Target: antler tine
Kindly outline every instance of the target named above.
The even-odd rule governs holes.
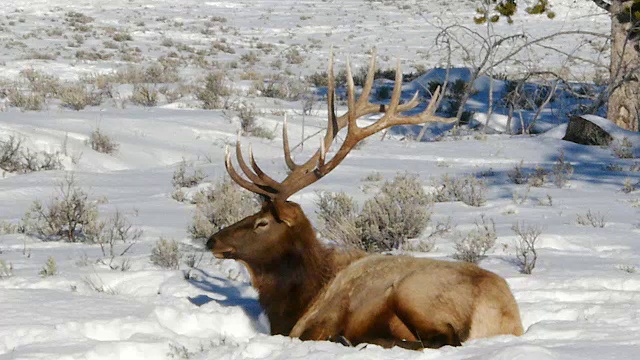
[[[432,114],[435,113],[435,107],[436,107],[440,97],[441,86],[437,86],[436,89],[432,95],[431,99],[425,111]],[[418,93],[416,93],[417,97]]]
[[[242,154],[241,145],[239,139],[236,142],[236,158],[239,165],[243,173],[253,182],[259,185],[267,186],[256,174],[251,171],[246,163]]]
[[[293,160],[291,156],[288,135],[287,116],[285,112],[283,124],[283,144],[285,160],[287,167],[291,170],[293,170],[299,166]]]
[[[371,57],[369,67],[364,85],[360,96],[358,100],[358,105],[363,106],[369,103],[369,98],[370,94],[374,81],[375,76],[376,58],[376,49],[372,47],[371,53]]]
[[[403,112],[408,111],[414,108],[420,103],[419,98],[419,91],[416,91],[414,95],[411,100],[403,104],[398,105],[397,110],[399,112]]]
[[[402,91],[402,75],[400,63],[399,58],[397,61],[396,68],[394,85],[390,102],[389,107],[386,113],[396,113],[400,100]]]
[[[324,166],[326,157],[326,149],[324,145],[324,141],[321,140],[320,143],[320,154],[319,156],[317,168],[322,168],[320,167]]]
[[[228,173],[232,179],[236,183],[247,190],[265,196],[269,198],[274,199],[277,193],[276,189],[272,189],[265,186],[260,186],[245,179],[237,173],[233,166],[231,162],[231,156],[229,146],[227,146],[225,152],[225,166]]]
[[[255,160],[251,146],[250,145],[249,152],[250,163],[252,167],[256,174],[263,183],[272,188],[276,190],[280,190],[281,184],[270,177],[258,166]]]
[[[331,52],[330,55],[328,70],[327,102],[328,110],[328,121],[327,130],[323,142],[325,149],[329,148],[335,137],[340,129],[335,112],[335,86],[334,63],[334,59],[333,52]]]
[[[351,70],[350,61],[350,57],[347,60],[347,70],[346,68],[347,76],[347,98],[348,96],[347,105],[348,103],[347,120],[348,132],[351,133],[356,130],[357,126],[356,121],[358,117],[356,115],[356,103],[355,96],[354,83]]]
[[[429,103],[425,110],[419,114],[408,116],[398,114],[397,112],[388,114],[389,118],[389,126],[405,124],[421,124],[427,122],[431,122],[452,123],[456,121],[455,117],[451,118],[447,118],[435,115],[435,108],[438,102],[440,95],[441,88],[439,86],[433,94]]]
[[[401,98],[402,88],[402,73],[400,67],[400,60],[397,61],[395,79],[389,106],[384,115],[379,120],[364,128],[360,128],[357,126],[355,114],[355,103],[353,91],[353,82],[349,66],[347,66],[348,96],[349,115],[347,140],[343,143],[343,147],[352,143],[354,144],[366,137],[389,126],[389,122],[395,118],[389,115],[396,114],[399,110],[399,103]]]
[[[374,83],[376,61],[375,56],[375,49],[373,49],[368,71],[364,86],[363,86],[362,91],[358,99],[355,103],[355,117],[358,118],[367,115],[382,112],[384,112],[384,105],[374,104],[369,101],[369,97]],[[338,129],[342,129],[348,125],[348,117],[351,112],[350,111],[336,119],[336,123],[338,124]],[[349,91],[349,80],[353,85],[353,80],[351,72],[350,62],[348,58],[347,71],[347,79],[348,93]]]

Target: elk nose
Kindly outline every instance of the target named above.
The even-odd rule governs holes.
[[[206,249],[208,250],[212,250],[215,245],[216,242],[215,235],[212,235],[208,240],[206,244]]]

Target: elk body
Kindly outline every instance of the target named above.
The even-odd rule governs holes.
[[[334,95],[333,60],[330,61],[328,95],[329,118],[327,131],[319,149],[306,163],[299,165],[292,161],[289,147],[286,122],[283,128],[284,159],[291,172],[281,183],[266,175],[256,163],[250,152],[250,168],[242,157],[240,143],[236,144],[237,163],[248,180],[237,173],[227,152],[225,164],[232,179],[244,188],[262,196],[265,200],[259,212],[221,230],[208,240],[207,246],[217,258],[234,259],[243,263],[250,272],[252,283],[259,293],[259,301],[267,314],[271,325],[271,333],[298,337],[303,340],[334,340],[349,344],[372,343],[387,347],[398,346],[414,349],[458,345],[467,340],[504,334],[521,335],[523,330],[517,305],[504,279],[473,264],[402,256],[368,255],[360,251],[324,247],[317,238],[312,226],[299,205],[286,200],[289,196],[318,180],[336,167],[359,141],[375,133],[394,125],[453,121],[433,115],[440,90],[433,95],[426,111],[408,117],[399,113],[418,106],[417,94],[409,103],[400,104],[402,75],[398,68],[391,100],[387,109],[368,101],[374,78],[375,58],[373,54],[365,84],[360,96],[356,101],[350,68],[347,64],[348,96],[348,112],[338,118],[334,112]],[[338,131],[346,127],[348,132],[343,143],[329,161],[326,155]],[[356,118],[379,112],[384,113],[379,120],[363,129],[356,125]]]

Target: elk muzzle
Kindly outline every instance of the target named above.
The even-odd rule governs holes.
[[[233,247],[225,244],[217,239],[217,234],[213,234],[209,239],[206,244],[207,250],[210,250],[215,257],[221,259],[233,259],[236,252],[236,249]]]

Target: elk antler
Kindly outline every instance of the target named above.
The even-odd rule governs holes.
[[[243,159],[239,139],[236,144],[236,157],[241,170],[249,180],[237,173],[232,164],[229,146],[226,151],[225,165],[229,174],[234,181],[246,189],[274,200],[285,200],[291,195],[317,181],[338,166],[356,144],[365,138],[384,129],[397,125],[420,124],[427,122],[453,123],[456,118],[445,118],[434,115],[441,88],[436,89],[426,109],[421,113],[409,116],[399,114],[414,108],[419,104],[418,91],[408,103],[400,104],[402,77],[399,60],[397,65],[395,81],[390,102],[386,111],[384,105],[370,103],[369,98],[374,81],[375,65],[375,50],[371,57],[368,74],[360,96],[355,100],[354,86],[349,59],[347,62],[347,80],[348,112],[337,118],[335,112],[335,83],[333,67],[333,54],[331,54],[329,63],[327,100],[329,119],[326,133],[319,148],[313,156],[303,164],[298,165],[291,158],[287,129],[286,116],[283,126],[283,143],[285,162],[290,170],[289,174],[283,181],[279,182],[265,174],[255,161],[251,148],[249,150],[250,168]],[[346,138],[334,156],[327,161],[326,155],[338,132],[347,126]],[[362,128],[355,123],[358,118],[375,113],[385,113],[382,117],[372,124]]]

